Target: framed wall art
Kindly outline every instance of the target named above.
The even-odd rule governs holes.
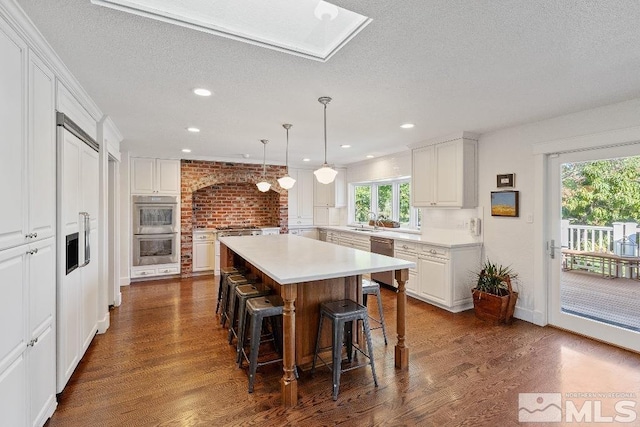
[[[515,174],[511,173],[512,174],[501,174],[497,175],[497,182],[496,184],[497,188],[511,188],[515,187]]]
[[[519,191],[496,191],[491,193],[491,216],[510,217],[519,217]]]

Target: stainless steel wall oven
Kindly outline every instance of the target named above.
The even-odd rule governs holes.
[[[132,214],[133,234],[132,250],[133,254],[133,266],[140,266],[175,263],[179,262],[178,219],[178,201],[176,196],[133,196],[132,201],[133,210]]]

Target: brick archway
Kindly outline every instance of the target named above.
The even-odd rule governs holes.
[[[206,188],[223,185],[251,186],[262,180],[262,166],[254,164],[182,160],[181,166],[181,277],[190,277],[192,273],[192,253],[193,248],[192,233],[195,226],[195,217],[193,208],[194,202],[194,193]],[[278,210],[277,221],[282,233],[287,232],[288,222],[288,192],[277,185],[277,178],[285,174],[286,168],[282,166],[267,165],[265,176],[267,182],[271,183],[271,192],[277,199]]]

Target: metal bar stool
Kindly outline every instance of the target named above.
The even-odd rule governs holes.
[[[363,279],[362,284],[363,304],[366,308],[367,304],[367,295],[376,295],[379,315],[379,318],[377,319],[371,316],[369,318],[381,326],[371,327],[371,330],[378,329],[382,329],[384,340],[385,345],[387,345],[387,340],[386,327],[385,323],[382,303],[380,286],[378,282]]]
[[[245,323],[244,321],[246,309],[246,301],[251,298],[269,295],[271,293],[271,289],[263,283],[257,283],[253,284],[238,285],[235,289],[234,301],[231,306],[230,317],[229,316],[230,326],[228,336],[228,341],[231,345],[234,337],[237,338],[244,333]],[[240,349],[239,340],[237,340],[237,352],[236,363],[240,362]]]
[[[221,310],[220,323],[224,328],[226,322],[229,318],[229,297],[235,293],[235,287],[239,285],[243,285],[249,283],[248,279],[243,275],[235,274],[227,277],[226,282],[226,286],[223,287],[222,301],[221,306]]]
[[[341,300],[339,301],[322,303],[320,306],[320,316],[316,346],[311,373],[314,373],[317,359],[319,358],[333,373],[333,401],[337,400],[340,382],[340,374],[370,364],[373,376],[375,387],[378,386],[373,354],[371,335],[369,326],[367,308],[351,300]],[[320,342],[323,323],[325,317],[332,321],[332,364],[331,368],[319,355],[319,352],[326,348],[320,348]],[[363,355],[368,359],[368,363],[360,364],[342,370],[342,348],[346,335],[347,354],[348,360],[351,361],[352,348]],[[352,329],[352,322],[356,321],[362,320],[368,350],[367,354],[356,345],[353,344]]]
[[[217,298],[216,312],[217,314],[220,308],[223,292],[223,287],[227,287],[226,281],[227,277],[233,274],[239,274],[237,268],[233,267],[220,267],[220,275],[218,295]]]
[[[250,348],[248,357],[245,349],[246,341],[246,335],[239,335],[241,355],[238,367],[242,367],[243,358],[249,363],[249,381],[248,392],[253,393],[255,376],[258,367],[282,361],[282,353],[280,327],[278,320],[281,320],[283,311],[283,302],[282,298],[276,295],[272,295],[248,299],[246,303],[246,315],[249,319]],[[280,357],[267,361],[258,363],[258,356],[260,343],[273,340]],[[267,340],[261,340],[263,320],[268,319],[271,321],[271,338]]]

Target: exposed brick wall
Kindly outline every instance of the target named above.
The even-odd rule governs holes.
[[[196,228],[236,225],[240,223],[259,226],[279,226],[282,233],[286,233],[288,224],[288,192],[277,185],[277,179],[285,174],[285,166],[266,165],[266,181],[271,183],[271,190],[266,193],[259,192],[254,184],[262,180],[262,165],[237,163],[181,160],[181,273],[184,278],[192,275],[192,231]]]
[[[277,192],[271,191],[264,193],[257,190],[255,184],[242,184],[238,183],[228,184],[224,183],[203,188],[193,193],[194,227],[199,228],[211,228],[240,225],[251,226],[276,226],[280,224],[279,218],[280,210],[279,202],[280,196]]]

